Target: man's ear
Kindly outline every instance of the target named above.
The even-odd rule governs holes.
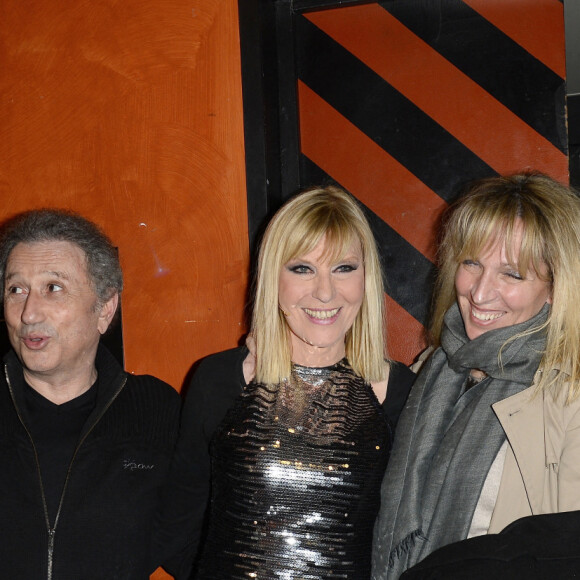
[[[112,297],[103,304],[101,308],[99,313],[98,324],[98,329],[101,335],[106,332],[114,316],[118,306],[119,295],[116,291]]]

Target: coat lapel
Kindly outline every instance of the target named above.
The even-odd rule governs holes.
[[[543,412],[543,397],[540,393],[534,396],[535,386],[533,385],[527,389],[517,394],[496,403],[492,406],[505,432],[519,469],[533,513],[540,513],[543,500],[546,466],[544,413]],[[543,453],[537,452],[544,449]]]

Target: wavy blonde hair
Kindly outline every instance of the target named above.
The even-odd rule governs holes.
[[[523,277],[531,266],[538,276],[550,283],[552,298],[550,313],[544,324],[528,332],[532,333],[545,329],[547,334],[546,348],[539,367],[545,370],[538,384],[539,391],[552,386],[559,392],[560,387],[568,389],[567,402],[580,396],[580,197],[568,187],[540,173],[524,173],[510,176],[489,178],[473,182],[450,208],[444,218],[439,249],[439,272],[434,295],[434,304],[430,332],[433,345],[439,346],[444,315],[456,300],[455,277],[458,266],[466,259],[475,259],[488,247],[498,242],[505,244],[508,260],[512,261],[510,254],[517,224],[522,224],[523,231],[517,267]],[[541,276],[544,265],[548,274]]]
[[[279,287],[279,277],[283,267],[289,261],[312,251],[321,239],[325,236],[326,256],[332,260],[341,259],[357,240],[361,245],[364,268],[365,291],[361,307],[345,338],[346,357],[355,372],[369,382],[384,380],[388,369],[385,341],[384,290],[380,263],[376,244],[368,223],[360,207],[353,197],[336,186],[310,188],[287,201],[269,223],[260,247],[251,330],[256,342],[256,381],[268,384],[275,384],[290,376],[292,352],[289,327],[278,305]]]

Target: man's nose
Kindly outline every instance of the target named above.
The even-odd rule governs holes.
[[[22,322],[28,325],[37,323],[43,321],[45,316],[44,309],[43,299],[41,295],[33,291],[30,291],[26,297],[21,315]]]

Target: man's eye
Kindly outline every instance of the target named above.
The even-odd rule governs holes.
[[[48,287],[47,286],[49,292],[58,292],[62,290],[62,288],[60,285],[52,283],[53,284],[49,284]]]
[[[8,288],[8,294],[21,294],[23,293],[23,289],[22,288],[13,286]]]

